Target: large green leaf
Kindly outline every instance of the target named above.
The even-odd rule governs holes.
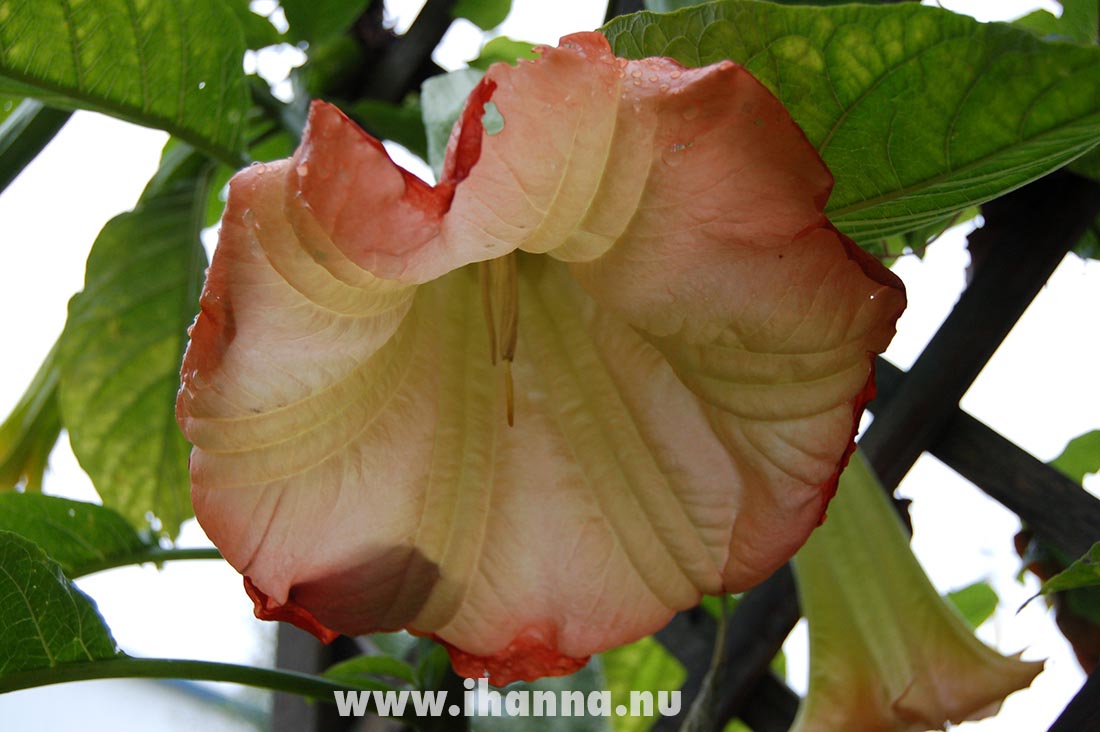
[[[10,532],[0,530],[0,676],[21,671],[112,658],[118,655],[117,647],[93,602],[66,579],[57,563],[53,561],[32,541]]]
[[[138,525],[145,524],[153,514],[153,527],[174,536],[180,523],[191,515],[187,461],[189,448],[175,424],[174,405],[187,327],[195,317],[206,258],[198,236],[204,220],[211,161],[182,145],[170,146],[161,167],[134,210],[110,221],[96,240],[88,260],[84,291],[73,297],[62,341],[60,399],[62,414],[77,457],[106,503]]]
[[[110,509],[94,504],[38,494],[10,494],[0,494],[0,531],[10,531],[34,542],[53,560],[57,562],[68,577],[73,578],[105,568],[139,561],[148,551],[159,547],[141,538],[121,515]]]
[[[164,129],[190,143],[228,161],[240,160],[242,124],[249,103],[242,62],[245,43],[239,20],[224,0],[0,0],[0,91],[38,97],[57,105],[94,109],[144,125]]]
[[[998,196],[1071,161],[1100,142],[1100,49],[1043,42],[1029,32],[1001,24],[985,24],[936,8],[907,3],[885,6],[792,7],[748,0],[726,0],[665,15],[641,13],[612,20],[604,29],[618,55],[633,57],[665,54],[693,67],[729,58],[743,64],[782,100],[833,171],[837,183],[827,209],[831,219],[851,236],[864,241],[926,226],[964,208]]]
[[[41,491],[43,476],[49,456],[60,434],[61,424],[57,393],[59,374],[57,359],[58,344],[54,345],[10,415],[0,425],[0,491],[18,488],[31,491]]]

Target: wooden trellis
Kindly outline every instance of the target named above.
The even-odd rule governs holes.
[[[878,398],[868,406],[876,418],[859,444],[888,491],[892,492],[923,452],[932,454],[1020,517],[1037,538],[1073,557],[1085,553],[1100,536],[1100,500],[962,411],[959,401],[1064,256],[1100,214],[1100,184],[1060,171],[983,207],[985,226],[971,236],[971,250],[976,253],[970,284],[945,322],[907,373],[880,359],[877,368]],[[739,718],[756,732],[786,732],[794,718],[800,698],[768,668],[800,616],[793,575],[788,565],[743,597],[731,619],[724,650],[727,661],[719,691],[715,730],[721,730],[730,719]],[[408,33],[397,39],[382,28],[381,0],[376,0],[355,27],[369,59],[356,83],[356,95],[398,102],[429,76],[440,72],[429,57],[450,24],[452,0],[429,0]],[[689,672],[682,691],[685,710],[698,692],[712,656],[715,625],[709,614],[697,609],[680,613],[656,636]],[[363,720],[340,719],[331,708],[276,694],[274,732],[334,732],[352,729]],[[311,672],[358,651],[350,647],[322,649],[312,638],[289,626],[279,630],[278,665]],[[1100,673],[1094,672],[1048,732],[1094,732],[1100,728]],[[610,0],[607,17],[642,10],[642,0]],[[456,729],[467,724],[464,719],[438,719],[439,729]],[[656,730],[678,730],[680,718],[661,718]]]

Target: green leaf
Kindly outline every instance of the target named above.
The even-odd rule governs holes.
[[[244,117],[249,104],[242,63],[245,44],[239,21],[224,0],[175,0],[171,2],[135,2],[131,0],[101,0],[77,2],[70,0],[0,0],[0,91],[39,98],[54,105],[93,109],[147,126],[161,128],[225,161],[238,163]]]
[[[860,242],[863,248],[880,259],[889,267],[897,257],[910,253],[923,258],[926,248],[950,228],[963,224],[976,218],[980,213],[979,207],[974,206],[952,214],[914,230],[900,234],[895,234],[881,239]]]
[[[511,9],[512,0],[457,0],[451,11],[453,18],[465,18],[484,30],[489,30],[501,24],[508,15]]]
[[[66,579],[57,563],[53,561],[32,541],[7,531],[0,531],[0,676],[21,671],[112,658],[119,655],[115,642],[92,601]]]
[[[267,17],[257,14],[250,9],[250,0],[228,0],[227,5],[234,12],[243,31],[247,48],[252,49],[258,49],[281,43],[284,39],[281,34],[270,21]]]
[[[23,100],[22,96],[15,96],[0,94],[0,124],[20,105]]]
[[[612,20],[604,29],[618,56],[667,55],[693,67],[729,58],[744,65],[781,99],[828,164],[837,181],[827,210],[833,222],[855,239],[867,241],[927,226],[966,207],[990,200],[1062,166],[1100,142],[1100,49],[1044,43],[1028,32],[1000,24],[986,24],[936,8],[909,3],[885,6],[791,7],[747,0],[726,0],[667,15],[641,13]]]
[[[972,629],[976,629],[993,615],[999,603],[999,599],[994,589],[986,582],[976,582],[970,585],[948,593],[945,597],[959,612]]]
[[[36,101],[28,99],[24,101],[0,123],[0,193],[4,190],[19,174],[45,147],[68,121],[72,113],[47,107]]]
[[[151,520],[153,528],[174,537],[181,522],[192,515],[189,497],[188,446],[177,427],[173,412],[188,325],[193,321],[207,259],[198,237],[203,224],[212,162],[181,144],[169,148],[160,169],[133,210],[110,221],[97,238],[88,260],[85,289],[70,301],[68,321],[62,339],[60,397],[62,413],[76,456],[93,481],[103,500],[137,526]]]
[[[1044,594],[1100,585],[1100,542],[1097,542],[1081,557],[1064,570],[1043,583],[1040,593]]]
[[[1081,43],[1096,44],[1100,41],[1100,4],[1095,0],[1061,0],[1063,11],[1060,20],[1063,27],[1072,39]]]
[[[631,692],[651,692],[655,701],[659,691],[670,691],[680,689],[687,677],[684,666],[658,642],[650,636],[601,654],[602,665],[608,689],[615,700],[629,700]],[[615,716],[612,721],[613,729],[617,732],[642,732],[651,728],[657,716]]]
[[[57,361],[58,344],[55,344],[41,365],[33,380],[10,414],[0,426],[0,490],[8,490],[18,487],[31,491],[40,491],[48,458],[60,435],[61,421],[57,395],[59,372]]]
[[[1073,251],[1079,256],[1083,258],[1100,259],[1100,217],[1092,222],[1079,242],[1074,247]]]
[[[361,655],[333,665],[324,671],[324,677],[338,681],[346,681],[354,685],[376,685],[380,689],[393,689],[398,687],[389,683],[384,683],[376,677],[389,677],[413,686],[417,680],[415,670],[403,660],[383,655]]]
[[[1100,472],[1100,430],[1093,430],[1069,441],[1063,452],[1049,464],[1065,474],[1077,483],[1082,483],[1087,474]]]
[[[415,686],[419,689],[435,689],[440,687],[450,667],[449,657],[444,647],[427,638],[419,638],[417,642],[417,661],[414,673]]]
[[[379,100],[365,99],[358,101],[348,110],[353,118],[377,139],[391,140],[406,147],[412,153],[424,159],[428,157],[428,144],[423,119],[423,113],[418,100],[414,97],[410,97],[400,106]]]
[[[478,57],[468,63],[470,67],[486,71],[491,64],[501,62],[515,65],[519,59],[535,59],[539,57],[533,50],[535,44],[523,41],[514,40],[506,36],[499,36],[487,42],[482,48]]]
[[[36,494],[10,494],[0,494],[0,531],[10,531],[34,542],[53,560],[57,562],[68,577],[73,578],[105,568],[140,560],[141,555],[158,546],[141,538],[121,515],[110,509],[95,504]]]
[[[644,0],[644,7],[648,10],[653,12],[664,13],[673,12],[677,10],[701,4],[701,0]]]
[[[371,0],[281,0],[281,6],[284,10],[289,27],[288,34],[293,41],[304,41],[314,44],[345,33],[366,10]]]
[[[421,102],[424,126],[427,138],[428,161],[438,179],[441,174],[446,147],[453,125],[463,110],[467,97],[483,76],[483,72],[477,69],[468,68],[428,78],[421,86]]]

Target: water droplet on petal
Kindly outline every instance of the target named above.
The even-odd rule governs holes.
[[[631,72],[631,76],[635,79],[640,79],[642,75],[642,71],[636,69]]]
[[[648,77],[649,82],[654,83],[658,82],[658,76],[654,75],[652,75]]]
[[[679,79],[683,73],[677,70],[670,73],[670,77],[673,79]]]
[[[668,165],[674,167],[680,165],[684,160],[686,156],[685,152],[693,143],[676,143],[666,148],[662,153],[662,160]]]
[[[682,115],[685,120],[689,120],[693,119],[697,117],[699,113],[699,108],[696,106],[689,106],[683,111]]]
[[[307,177],[308,173],[308,166],[306,162],[304,162],[299,164],[296,168],[297,175],[301,178]]]

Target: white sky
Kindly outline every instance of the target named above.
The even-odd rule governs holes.
[[[0,214],[7,240],[0,278],[0,339],[8,345],[0,387],[0,413],[8,413],[63,326],[66,300],[81,287],[86,252],[106,219],[131,207],[154,169],[166,135],[88,113],[78,113],[52,144],[0,198]],[[1031,689],[1010,697],[1000,718],[959,726],[965,732],[1011,732],[1046,729],[1084,678],[1040,601],[1015,612],[1038,586],[1031,578],[1022,586],[1014,578],[1019,565],[1010,542],[1018,527],[1017,518],[932,459],[924,457],[903,484],[900,492],[913,498],[914,548],[936,586],[945,592],[984,578],[992,581],[1003,601],[996,617],[982,628],[981,636],[1007,653],[1026,649],[1025,657],[1051,659]],[[1100,394],[1095,387],[1094,365],[1100,362],[1100,341],[1087,337],[1083,319],[1100,311],[1100,265],[1069,256],[963,400],[964,409],[1044,461],[1056,456],[1070,438],[1100,426]],[[254,620],[236,572],[215,562],[181,562],[160,571],[147,567],[116,570],[85,578],[79,585],[95,598],[123,648],[136,655],[196,658],[262,664],[270,659],[274,626]],[[126,717],[167,730],[194,728],[199,722],[211,730],[248,729],[238,724],[163,711],[176,697],[138,682],[93,682],[74,687],[52,687],[0,696],[0,717],[12,731],[72,728],[118,730],[119,703],[143,699],[141,713]],[[887,357],[902,367],[909,366],[961,292],[967,255],[961,234],[937,242],[923,261],[907,258],[895,267],[908,287],[910,305]],[[569,32],[594,28],[602,22],[601,4],[584,0],[558,0],[551,14],[540,0],[514,0],[514,12],[498,32],[520,39],[548,43]],[[64,443],[53,455],[47,488],[50,492],[95,501],[94,491]],[[941,5],[985,20],[1017,17],[1038,6],[1058,11],[1054,2],[958,0]],[[437,60],[452,68],[477,54],[482,35],[469,23],[454,25]],[[800,691],[805,689],[806,659],[804,626],[788,642],[790,681]],[[185,546],[204,543],[202,531],[191,521],[180,540]],[[423,2],[387,2],[404,22]],[[255,702],[258,693],[225,686],[226,691]]]

